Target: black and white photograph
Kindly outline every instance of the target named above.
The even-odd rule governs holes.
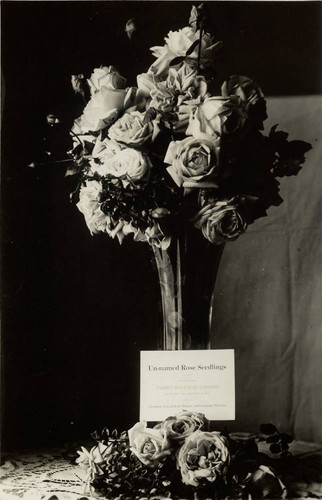
[[[0,500],[167,500],[218,500],[271,498],[322,499],[322,307],[322,83],[322,3],[318,1],[228,1],[1,0],[1,429]]]

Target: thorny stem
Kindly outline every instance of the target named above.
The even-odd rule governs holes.
[[[203,33],[203,29],[201,26],[200,31],[199,39],[198,52],[198,71],[199,73],[200,65],[201,51],[202,39]]]
[[[65,163],[67,162],[71,163],[74,161],[71,159],[66,159],[62,160],[58,160],[49,162],[37,163],[36,162],[35,166],[48,166],[57,164],[61,163]],[[32,164],[28,165],[31,166]]]
[[[77,139],[82,146],[82,143],[77,134],[75,134],[71,129],[70,131],[71,135]]]
[[[170,126],[171,140],[174,141],[175,139],[174,140],[173,128],[173,124],[171,121],[169,122]]]

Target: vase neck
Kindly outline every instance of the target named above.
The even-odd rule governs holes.
[[[172,239],[170,247],[165,250],[153,247],[154,255],[157,267],[162,301],[162,325],[158,341],[158,347],[164,350],[199,349],[208,349],[210,345],[210,333],[212,305],[212,299],[215,282],[224,245],[216,246],[207,241],[200,232],[195,231]]]

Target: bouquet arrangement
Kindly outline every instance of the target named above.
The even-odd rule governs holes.
[[[97,444],[89,451],[82,447],[76,462],[87,471],[87,485],[92,495],[102,495],[106,498],[112,499],[183,498],[187,499],[252,498],[285,498],[287,494],[286,488],[273,467],[274,460],[267,455],[259,452],[254,437],[246,440],[235,435],[208,430],[209,423],[203,414],[185,411],[169,418],[149,429],[145,421],[137,422],[128,432],[118,434],[116,430],[111,433],[105,428],[101,434],[94,433]],[[271,424],[261,425],[262,438],[269,443],[271,452],[284,456],[289,455],[289,444],[292,440],[291,436],[277,431],[276,427]],[[263,434],[269,435],[264,439]]]
[[[168,33],[164,46],[151,47],[155,60],[146,72],[137,76],[137,86],[128,88],[125,78],[113,66],[96,68],[88,79],[81,75],[72,75],[73,89],[82,96],[86,103],[82,115],[75,120],[72,130],[73,144],[70,154],[73,162],[67,174],[79,174],[80,181],[77,191],[77,204],[91,233],[105,233],[121,242],[130,233],[136,241],[145,241],[154,246],[165,249],[170,245],[171,238],[191,226],[201,231],[205,238],[216,245],[235,240],[254,220],[265,215],[268,207],[282,203],[277,178],[297,174],[311,145],[300,141],[288,141],[288,134],[273,127],[268,136],[263,135],[263,121],[267,118],[265,98],[261,89],[250,77],[233,75],[221,85],[221,95],[217,95],[214,74],[216,55],[223,43],[215,40],[208,31],[208,16],[205,5],[192,8],[188,26]],[[130,38],[135,31],[135,21],[127,22],[126,31]]]

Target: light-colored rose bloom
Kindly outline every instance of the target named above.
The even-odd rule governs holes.
[[[191,68],[188,64],[184,63],[179,69],[171,68],[169,70],[169,74],[167,78],[167,86],[174,89],[183,96],[182,100],[192,98],[194,98],[205,95],[207,91],[207,85],[206,81],[204,77],[198,74],[196,70]]]
[[[106,154],[104,150],[95,157],[95,160],[90,161],[91,167],[91,172],[98,172],[101,176],[112,175],[115,177],[120,177],[129,176],[132,180],[146,179],[148,178],[152,164],[148,156],[143,154],[141,151],[131,148],[120,148],[120,150],[115,152],[113,156],[109,156],[109,150]]]
[[[188,135],[192,135],[195,137],[200,137],[204,134],[209,135],[214,135],[219,137],[224,134],[236,132],[243,127],[247,118],[244,107],[238,97],[206,97],[192,112],[190,116],[189,123],[186,133]]]
[[[155,87],[155,83],[163,80],[152,72],[150,71],[148,72],[137,75],[137,84],[139,92],[146,98],[150,98],[150,93]]]
[[[79,456],[76,460],[76,462],[81,468],[88,469],[94,469],[95,472],[101,472],[100,466],[105,463],[104,462],[107,456],[111,453],[112,447],[104,444],[100,442],[97,446],[92,447],[89,451],[82,446],[81,450],[77,451]]]
[[[81,116],[75,120],[72,130],[75,134],[80,133],[82,134],[90,132],[95,132],[110,127],[125,110],[131,107],[140,107],[142,98],[139,94],[137,88],[133,87],[125,89],[111,89],[104,86],[95,93],[85,107]]]
[[[200,34],[199,30],[196,31],[189,27],[185,27],[177,31],[170,31],[165,39],[165,46],[155,46],[150,49],[153,55],[157,58],[150,68],[150,71],[159,75],[166,75],[169,68],[169,63],[176,57],[181,56],[185,57],[187,51],[196,40],[199,40]],[[218,44],[213,44],[212,37],[208,34],[204,34],[202,38],[201,53],[203,60],[202,62],[212,57],[212,49]],[[198,48],[197,46],[189,56],[189,61],[197,61],[198,55]]]
[[[152,140],[154,130],[154,126],[153,122],[144,123],[144,114],[134,110],[133,112],[125,113],[122,117],[117,120],[115,124],[110,127],[109,132],[109,136],[112,140],[134,147],[140,147],[145,143]]]
[[[139,458],[141,462],[148,466],[154,467],[158,465],[163,458],[171,454],[171,448],[170,443],[165,440],[160,430],[147,428],[147,425],[145,421],[141,421],[134,425],[128,432],[130,447],[131,451]]]
[[[171,416],[167,418],[160,424],[156,427],[163,431],[165,435],[169,440],[174,442],[178,445],[181,445],[185,440],[190,435],[197,430],[207,430],[209,422],[208,421],[203,414],[199,413],[186,411],[183,411],[175,416]]]
[[[86,224],[91,234],[106,233],[114,238],[123,228],[124,223],[113,225],[110,216],[103,213],[100,207],[100,195],[102,191],[102,186],[98,181],[92,180],[88,180],[84,186],[80,189],[79,200],[77,204],[78,209],[83,213]]]
[[[217,478],[224,478],[227,472],[230,461],[230,456],[228,446],[228,440],[218,432],[205,432],[197,430],[187,438],[178,453],[177,460],[177,465],[181,473],[183,483],[192,486],[198,487],[201,480],[206,480],[213,483]]]
[[[107,67],[102,65],[100,68],[95,68],[91,76],[87,81],[90,88],[91,96],[100,91],[103,86],[104,87],[111,90],[118,89],[125,89],[126,85],[126,79],[119,74],[116,69],[112,66]]]
[[[150,106],[164,113],[169,113],[176,112],[183,102],[195,99],[199,97],[203,97],[207,91],[207,84],[204,78],[198,75],[196,70],[191,69],[191,67],[184,63],[178,70],[174,68],[170,68],[168,78],[163,82],[155,81],[154,88],[151,89],[150,94],[152,99],[151,100]]]
[[[82,186],[80,190],[79,197],[79,201],[77,204],[78,209],[83,213],[87,226],[92,234],[96,234],[100,232],[106,232],[106,226],[111,222],[106,220],[106,216],[101,212],[100,207],[99,198],[102,191],[102,185],[97,181],[92,180],[86,182],[86,185]]]
[[[192,69],[188,64],[184,63],[179,69],[171,68],[165,81],[160,76],[150,72],[142,74],[137,77],[139,92],[146,100],[147,108],[152,107],[161,113],[163,118],[168,118],[164,115],[171,114],[171,122],[173,131],[179,133],[184,133],[188,125],[191,114],[200,103],[202,98],[206,95],[207,89],[207,84],[203,76],[198,75],[196,70]]]
[[[76,120],[75,127],[79,128],[82,133],[93,132],[98,131],[111,125],[115,122],[119,115],[124,109],[124,104],[127,92],[126,90],[113,90],[103,87],[95,94],[94,94],[86,106],[81,117]]]
[[[195,219],[195,227],[201,230],[204,236],[212,243],[217,245],[236,240],[240,234],[244,233],[247,228],[247,224],[239,211],[239,204],[236,198],[229,199],[231,200],[218,201],[208,204],[200,210]]]
[[[91,234],[107,233],[113,240],[116,236],[121,244],[125,236],[132,234],[135,241],[146,241],[146,236],[142,233],[130,223],[121,220],[114,222],[109,215],[104,214],[101,208],[100,197],[102,190],[102,186],[97,180],[88,180],[84,186],[80,189],[79,200],[77,204],[78,209],[83,213],[87,226]]]
[[[187,134],[187,130],[191,116],[195,109],[199,106],[203,99],[201,96],[194,99],[188,99],[183,101],[178,107],[176,111],[176,121],[173,122],[173,128],[175,132]]]
[[[171,166],[166,169],[178,186],[189,187],[200,187],[200,181],[207,180],[213,175],[218,165],[219,151],[219,141],[210,136],[204,136],[201,140],[193,137],[188,137],[180,141],[175,141],[171,142],[167,151],[164,162]]]
[[[100,159],[104,164],[104,160],[106,160],[114,157],[114,155],[121,151],[124,148],[120,144],[107,138],[102,140],[99,136],[96,140],[94,147],[92,151],[92,159]]]

